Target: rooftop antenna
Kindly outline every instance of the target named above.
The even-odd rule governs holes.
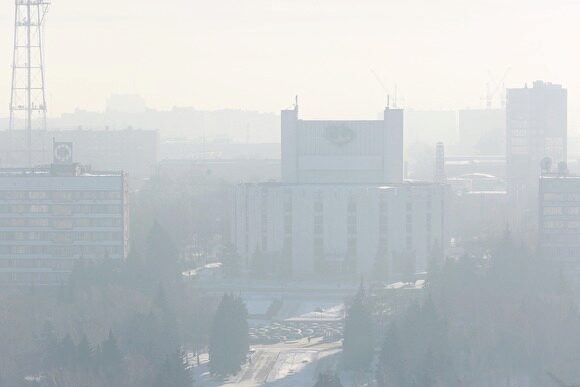
[[[297,94],[295,97],[295,101],[294,108],[297,112],[298,110],[299,102],[299,98]]]
[[[32,165],[32,134],[33,122],[35,118],[40,120],[40,129],[46,130],[46,106],[44,72],[44,63],[42,43],[42,28],[51,0],[15,0],[15,14],[14,37],[11,91],[9,127],[10,132],[15,128],[17,116],[22,113],[24,120],[24,128],[26,132],[27,161],[30,168]]]

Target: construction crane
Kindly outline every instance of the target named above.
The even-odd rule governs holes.
[[[498,82],[494,83],[493,78],[490,73],[491,81],[487,83],[486,102],[486,109],[492,109],[493,99],[501,89],[502,91],[502,96],[500,106],[502,109],[505,108],[505,84],[504,82],[506,78],[511,70],[509,66],[505,71],[503,75]]]
[[[387,97],[387,106],[391,105],[390,104],[390,93],[388,89],[377,73],[372,69],[370,69],[371,72],[374,77],[385,93]],[[395,84],[395,89],[393,103],[393,107],[396,108],[397,106],[397,87]]]

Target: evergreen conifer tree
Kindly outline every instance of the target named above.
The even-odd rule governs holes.
[[[63,368],[67,368],[71,367],[74,363],[76,358],[76,347],[69,334],[67,334],[59,343],[58,348],[57,359],[57,363],[59,367]]]
[[[239,371],[240,367],[245,361],[249,347],[247,316],[247,310],[244,303],[241,299],[230,294],[225,294],[222,299],[215,314],[211,330],[209,354],[210,354],[210,369],[213,374],[226,375],[233,374]]]
[[[189,372],[185,369],[182,354],[179,350],[174,353],[167,356],[165,362],[161,368],[153,385],[153,387],[192,387],[192,380]]]
[[[405,385],[407,382],[406,378],[407,370],[405,359],[406,354],[403,346],[401,342],[400,334],[396,324],[391,325],[386,334],[381,349],[377,366],[377,381],[379,385],[387,385],[391,384],[398,385]]]
[[[117,340],[111,329],[107,338],[101,345],[98,356],[98,365],[105,378],[113,385],[119,385],[122,379],[123,373],[123,356],[118,346]]]
[[[371,312],[362,283],[352,303],[348,309],[345,321],[343,348],[343,360],[346,367],[354,369],[366,369],[370,364],[374,355],[374,343],[373,326]]]
[[[54,330],[54,326],[49,321],[45,321],[43,328],[40,342],[40,346],[43,356],[43,364],[45,371],[55,366],[57,361],[58,355],[58,346],[59,342]]]
[[[168,232],[156,220],[149,231],[147,242],[147,250],[146,254],[147,258],[147,263],[150,269],[158,271],[158,274],[166,275],[173,273],[177,268],[178,251],[173,242]]]
[[[168,354],[173,351],[173,349],[179,347],[179,337],[177,317],[173,307],[167,297],[164,287],[160,284],[157,294],[154,300],[154,304],[159,308],[160,313],[159,320],[161,324],[162,340],[161,344],[166,354]]]
[[[88,370],[92,366],[93,358],[93,351],[85,334],[77,346],[76,353],[76,359],[75,363],[76,363],[78,367],[84,370]]]

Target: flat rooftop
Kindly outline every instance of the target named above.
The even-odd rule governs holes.
[[[64,174],[62,172],[58,173],[50,166],[40,166],[42,167],[26,168],[0,168],[0,178],[5,177],[77,177],[116,176],[123,176],[123,171],[99,171],[93,170],[88,167],[81,166],[73,171],[72,170],[70,175]]]

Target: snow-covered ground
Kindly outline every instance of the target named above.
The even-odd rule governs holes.
[[[318,374],[328,369],[336,368],[340,351],[340,343],[325,343],[319,338],[308,343],[307,339],[296,343],[256,346],[249,362],[243,366],[242,370],[236,375],[224,380],[220,380],[210,377],[207,366],[207,355],[202,355],[202,363],[200,367],[193,366],[196,384],[210,387],[225,386],[230,387],[237,386],[244,387],[263,386],[298,387],[314,385]]]
[[[270,342],[271,344],[253,344],[250,360],[238,374],[225,380],[218,380],[209,376],[207,353],[201,356],[201,366],[197,366],[196,360],[190,355],[190,363],[194,372],[196,382],[201,385],[210,387],[223,386],[239,386],[243,387],[258,386],[313,386],[320,372],[336,368],[341,349],[342,321],[344,314],[344,305],[340,297],[308,297],[301,296],[284,296],[281,309],[273,316],[273,321],[255,319],[250,321],[252,342]],[[248,292],[242,295],[250,315],[263,316],[278,297]]]
[[[292,317],[286,318],[286,321],[339,321],[344,318],[345,308],[344,304],[328,303],[321,306],[316,306],[315,308],[311,308],[315,305],[320,305],[320,303],[311,303],[308,308],[309,311]]]
[[[278,321],[287,320],[325,320],[336,321],[344,318],[344,299],[334,296],[314,296],[310,297],[301,295],[286,295],[282,297],[251,292],[242,293],[242,299],[244,300],[250,316],[264,316],[270,307],[276,300],[281,301],[281,307],[271,318]]]
[[[313,386],[319,373],[331,369],[337,369],[341,351],[342,323],[345,311],[344,301],[356,291],[356,286],[344,284],[292,283],[282,284],[272,282],[229,284],[206,281],[198,284],[208,291],[230,291],[234,289],[244,299],[250,318],[251,358],[238,374],[224,380],[219,380],[210,376],[207,364],[207,353],[201,356],[201,365],[197,366],[196,361],[190,360],[197,384],[210,387],[223,386],[231,387],[236,386],[246,387],[255,386]]]

